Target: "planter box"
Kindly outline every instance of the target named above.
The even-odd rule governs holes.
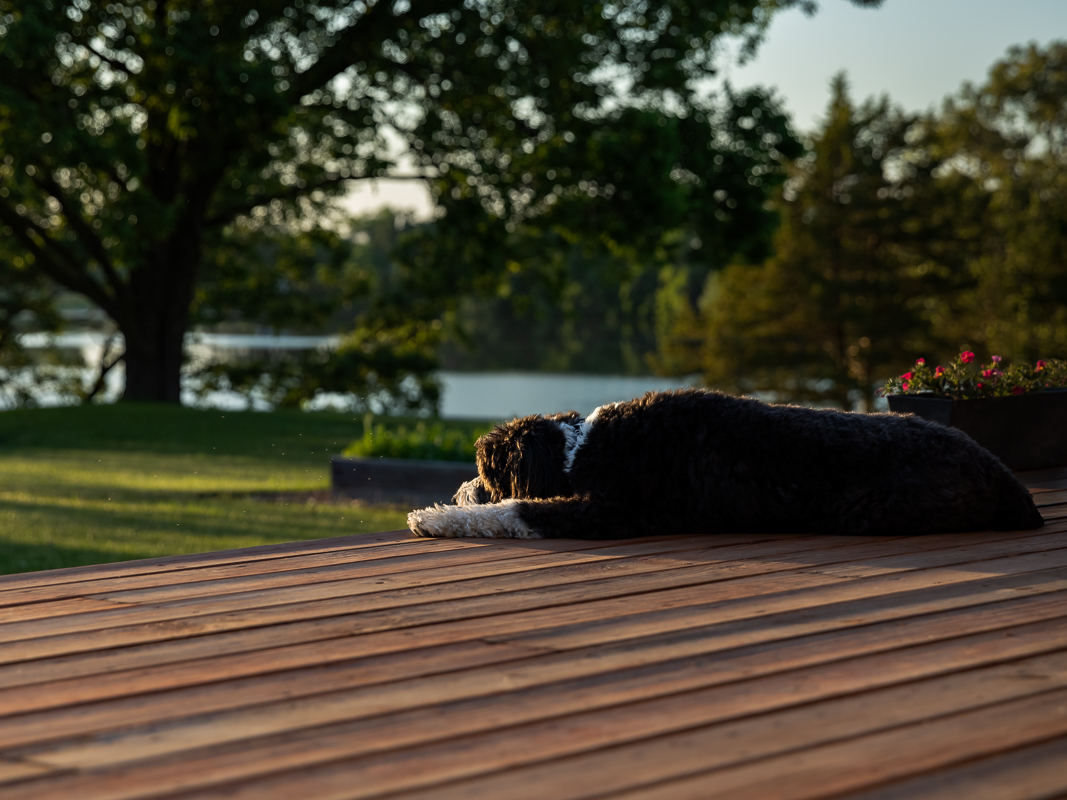
[[[1067,390],[1052,390],[1016,396],[960,400],[956,400],[910,395],[898,395],[887,397],[891,411],[914,414],[928,420],[959,429],[992,452],[1012,470],[1019,471],[1067,465]]]
[[[334,457],[331,461],[332,488],[335,495],[379,503],[391,503],[424,506],[436,503],[449,503],[462,483],[477,477],[477,469],[474,463],[427,461],[406,459]]]

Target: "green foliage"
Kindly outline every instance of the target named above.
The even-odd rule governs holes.
[[[913,132],[913,159],[940,165],[929,188],[915,183],[915,190],[928,196],[929,215],[941,225],[938,246],[930,252],[931,268],[954,274],[958,291],[937,298],[931,311],[934,323],[950,342],[1000,353],[1015,360],[1030,360],[1049,355],[1067,355],[1067,230],[1062,223],[1067,216],[1067,42],[1054,42],[1043,49],[1035,45],[1014,48],[991,68],[987,82],[978,87],[968,86],[939,113],[930,115]]]
[[[774,255],[762,264],[738,263],[710,277],[697,314],[682,315],[673,337],[665,343],[664,360],[682,369],[701,370],[709,384],[737,391],[775,391],[781,399],[832,403],[846,407],[873,402],[873,376],[898,363],[902,354],[929,342],[929,325],[923,315],[923,300],[935,286],[925,279],[914,244],[923,237],[923,210],[892,176],[912,120],[883,101],[853,107],[843,77],[836,80],[824,128],[814,139],[809,153],[793,164],[791,178],[774,200],[783,222],[774,239]]]
[[[710,278],[697,310],[684,310],[663,347],[663,361],[681,369],[700,369],[709,383],[738,391],[772,391],[781,399],[870,407],[876,382],[914,362],[920,352],[946,358],[970,348],[999,352],[1017,362],[1067,353],[1067,187],[1067,44],[1055,43],[1046,48],[1012,49],[981,88],[966,87],[939,112],[914,118],[894,110],[885,99],[854,107],[840,78],[824,124],[806,156],[796,161],[775,205],[783,216],[771,257],[759,265],[740,261]]]
[[[233,224],[216,233],[205,258],[205,277],[198,283],[191,310],[191,323],[238,330],[251,328],[295,332],[337,332],[353,326],[357,308],[373,289],[373,276],[360,257],[359,248],[351,239],[320,227],[306,232],[268,226],[259,228]]]
[[[378,413],[401,414],[418,411],[429,412],[436,410],[440,389],[431,372],[437,365],[435,350],[439,337],[440,326],[423,323],[412,323],[408,325],[375,330],[363,328],[345,337],[335,350],[296,351],[267,358],[251,357],[206,365],[191,373],[198,394],[202,396],[217,390],[235,391],[251,400],[258,399],[280,408],[300,408],[324,393],[352,395],[349,408],[354,411],[372,410]]]
[[[403,279],[399,286],[409,313],[438,314],[443,299],[456,295],[457,286],[482,303],[493,295],[511,304],[487,310],[495,324],[512,317],[514,330],[530,326],[525,317],[540,319],[539,330],[568,326],[573,330],[601,319],[624,339],[636,337],[637,351],[644,352],[655,334],[656,295],[681,269],[694,286],[734,256],[763,258],[778,216],[765,206],[769,195],[785,177],[784,164],[802,151],[776,99],[758,90],[735,94],[727,88],[721,100],[695,102],[686,116],[670,117],[655,109],[625,109],[593,119],[576,119],[565,136],[557,136],[525,154],[515,154],[493,184],[516,184],[509,193],[493,188],[491,204],[485,193],[471,189],[483,179],[453,168],[438,182],[438,200],[446,212],[442,223],[418,229],[400,241],[398,254]],[[459,317],[460,338],[484,340],[486,336]],[[550,336],[549,352],[574,341],[568,332]],[[609,302],[593,313],[585,299],[599,295]],[[580,293],[585,296],[568,305],[565,300]],[[638,356],[636,369],[648,368]],[[616,320],[604,319],[608,313],[619,313]]]
[[[1067,388],[1067,360],[1040,360],[1033,364],[1021,363],[1002,368],[1002,357],[993,355],[988,363],[970,367],[975,361],[975,353],[964,351],[946,366],[929,367],[924,359],[918,359],[912,369],[897,377],[889,379],[881,391],[886,395],[929,395],[954,399],[1013,396],[1052,389]]]
[[[641,173],[620,178],[585,160],[596,156],[603,136],[632,114],[655,115],[685,136],[707,137],[694,87],[712,75],[720,36],[739,35],[753,47],[776,9],[813,4],[796,0],[664,0],[642,5],[579,6],[558,0],[539,3],[536,10],[510,0],[453,4],[266,0],[106,3],[102,0],[0,1],[0,230],[32,271],[87,297],[112,318],[126,339],[127,398],[177,401],[182,339],[199,280],[209,280],[219,261],[202,257],[218,230],[233,223],[303,229],[314,223],[350,180],[383,176],[403,157],[428,181],[463,237],[485,235],[469,255],[492,251],[511,224],[517,224],[557,199],[607,193],[609,184],[646,190]],[[620,232],[640,232],[645,220],[634,212],[615,225]],[[476,263],[468,260],[436,276],[446,287],[458,288],[454,273]],[[475,277],[502,264],[482,257]],[[652,137],[643,146],[647,156],[664,142]],[[391,131],[401,147],[386,147],[385,131]]]
[[[489,431],[488,427],[459,426],[451,425],[447,427],[440,423],[428,423],[421,419],[413,427],[375,424],[369,415],[364,424],[364,432],[362,438],[352,443],[343,451],[343,455],[369,458],[374,457],[462,462],[475,462],[474,442],[481,435]]]

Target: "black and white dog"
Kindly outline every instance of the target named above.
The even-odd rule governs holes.
[[[852,413],[778,405],[701,390],[645,394],[643,398],[600,407],[583,421],[577,413],[525,417],[499,426],[476,442],[479,477],[461,487],[454,504],[411,511],[408,527],[419,536],[602,539],[686,533],[749,532],[801,532],[858,535],[1037,529],[1044,523],[1028,492],[996,457],[959,431],[907,415]]]

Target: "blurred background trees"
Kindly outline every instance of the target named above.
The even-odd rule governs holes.
[[[856,102],[841,76],[820,128],[805,137],[795,132],[777,97],[761,89],[710,88],[720,43],[735,36],[754,49],[772,14],[801,0],[666,0],[577,8],[573,4],[362,2],[147,0],[126,5],[85,0],[0,1],[0,370],[62,385],[70,397],[91,398],[97,385],[68,386],[70,373],[29,358],[18,333],[60,330],[64,298],[80,294],[121,337],[103,353],[96,375],[122,359],[128,399],[177,401],[183,369],[203,392],[224,387],[296,407],[326,392],[349,391],[397,411],[435,406],[435,367],[700,375],[707,385],[794,400],[870,408],[877,384],[921,355],[933,359],[965,346],[1013,358],[1062,357],[1067,349],[1067,266],[1064,262],[1067,44],[1013,49],[977,87],[966,86],[935,113],[905,115],[886,98]],[[334,334],[338,347],[208,362],[191,360],[182,338],[189,330]],[[353,181],[391,176],[426,182],[437,216],[419,223],[387,212],[361,221],[343,218],[335,205]],[[26,401],[29,384],[6,381],[9,403]]]
[[[137,0],[128,4],[88,0],[0,0],[0,216],[8,258],[19,258],[27,272],[84,296],[123,333],[127,399],[177,402],[191,305],[218,260],[204,257],[222,229],[311,231],[350,180],[393,174],[399,164],[414,179],[427,180],[448,220],[450,244],[411,262],[420,290],[395,316],[425,320],[447,295],[491,283],[503,273],[503,242],[517,227],[572,198],[653,198],[694,181],[688,170],[656,161],[650,169],[623,174],[595,154],[614,140],[610,130],[632,140],[629,122],[650,117],[688,128],[674,138],[715,135],[707,118],[718,113],[694,86],[712,75],[719,37],[738,35],[754,46],[773,12],[802,0],[644,0],[596,7],[549,0],[533,8],[510,0],[470,3],[405,0],[369,4],[358,0],[232,0]],[[672,206],[663,207],[651,230],[619,224],[610,232],[616,240],[652,240]],[[379,329],[389,315],[379,314],[371,326]]]
[[[697,305],[679,313],[669,334],[660,340],[662,368],[675,372],[698,371],[709,385],[745,392],[764,391],[781,398],[870,409],[876,386],[920,357],[946,358],[962,349],[980,349],[1015,360],[1057,356],[1067,351],[1067,197],[1064,180],[1067,102],[1067,45],[1058,43],[1046,49],[1016,48],[992,68],[987,84],[965,88],[938,112],[916,118],[894,110],[887,98],[854,106],[843,75],[836,80],[823,126],[811,137],[806,153],[789,167],[789,178],[772,201],[781,218],[771,257],[761,262],[740,260],[710,275]]]

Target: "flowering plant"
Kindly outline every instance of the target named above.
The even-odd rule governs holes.
[[[897,377],[889,379],[880,391],[886,395],[929,395],[953,399],[964,399],[1016,395],[1049,389],[1067,387],[1067,361],[1058,360],[1038,361],[1034,364],[1019,364],[1003,370],[1001,356],[992,356],[989,363],[970,367],[975,361],[975,353],[965,350],[946,367],[940,366],[931,369],[921,357],[912,369]]]

